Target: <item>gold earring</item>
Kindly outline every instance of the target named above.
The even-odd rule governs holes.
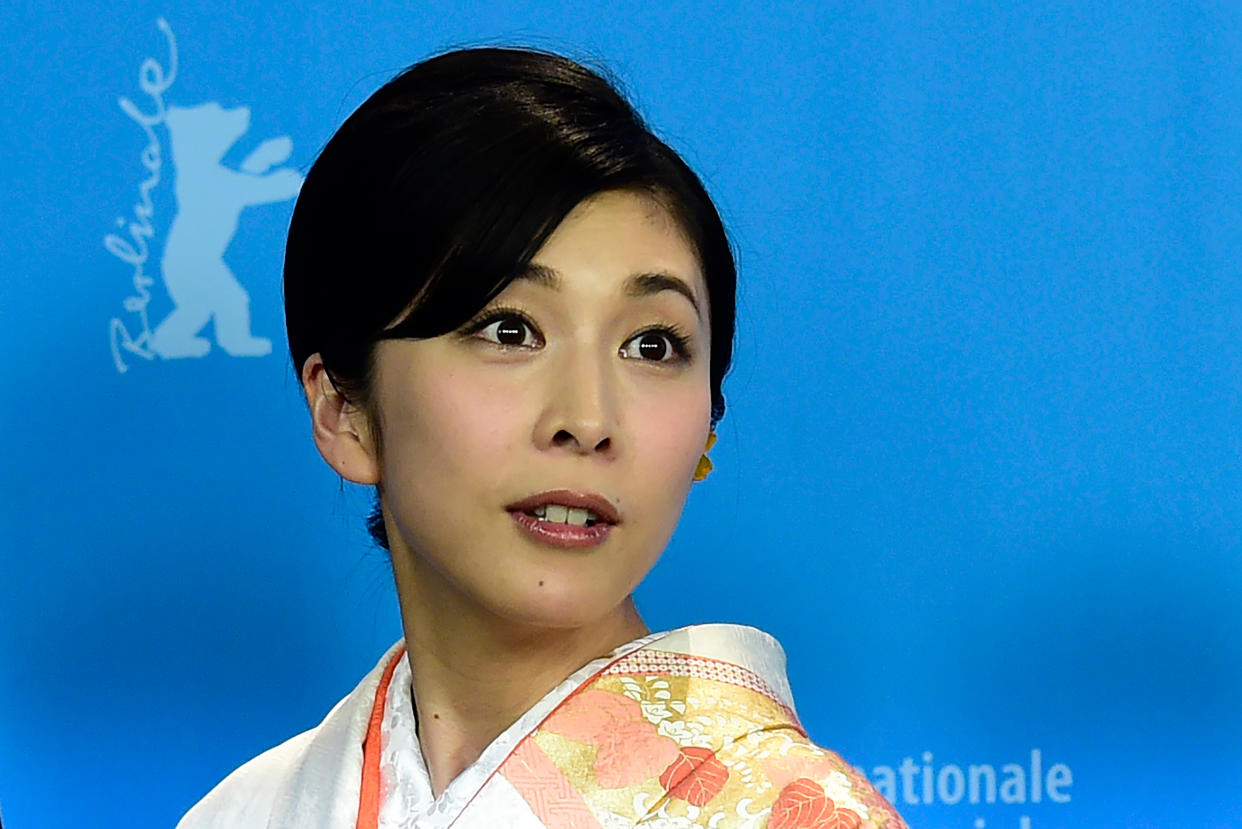
[[[693,480],[697,482],[704,480],[714,467],[706,452],[715,444],[717,438],[716,434],[713,430],[708,436],[704,452],[699,460],[695,471]]]

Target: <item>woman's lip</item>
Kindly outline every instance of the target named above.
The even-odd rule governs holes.
[[[535,494],[509,505],[505,508],[512,513],[526,513],[550,504],[556,504],[590,510],[603,522],[610,524],[620,524],[619,510],[605,497],[596,493],[557,489]]]
[[[562,523],[545,521],[520,510],[511,510],[510,514],[517,525],[536,541],[558,547],[573,548],[593,547],[603,543],[616,528],[614,524],[601,522],[589,527]]]

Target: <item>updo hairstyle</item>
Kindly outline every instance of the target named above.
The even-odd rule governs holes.
[[[520,274],[566,215],[584,199],[604,191],[627,190],[653,197],[677,222],[699,257],[707,286],[711,329],[710,370],[713,426],[726,410],[721,384],[731,360],[735,312],[735,262],[721,219],[699,179],[673,150],[652,134],[626,100],[602,76],[562,56],[527,49],[475,48],[441,54],[406,69],[367,99],[331,138],[307,174],[292,216],[284,263],[284,295],[288,340],[295,373],[299,376],[306,359],[318,351],[331,382],[347,401],[365,411],[382,448],[373,402],[373,358],[377,342],[387,339],[435,337],[459,329]],[[389,547],[377,496],[367,527],[378,545]]]

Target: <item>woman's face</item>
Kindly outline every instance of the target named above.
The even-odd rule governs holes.
[[[583,201],[565,219],[535,256],[530,271],[511,284],[461,331],[430,339],[382,341],[377,347],[374,398],[383,439],[382,498],[398,578],[407,571],[427,590],[445,591],[474,610],[537,627],[582,627],[615,611],[651,568],[674,531],[708,433],[710,417],[708,296],[698,260],[677,224],[650,197],[611,191]]]

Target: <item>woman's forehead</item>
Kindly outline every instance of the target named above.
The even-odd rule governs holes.
[[[682,294],[700,314],[705,310],[706,292],[699,258],[686,233],[668,210],[653,197],[624,191],[611,191],[588,198],[573,209],[557,227],[532,259],[531,265],[518,278],[553,290],[570,291],[591,280],[610,285],[616,293],[635,299],[656,295],[666,290]]]

